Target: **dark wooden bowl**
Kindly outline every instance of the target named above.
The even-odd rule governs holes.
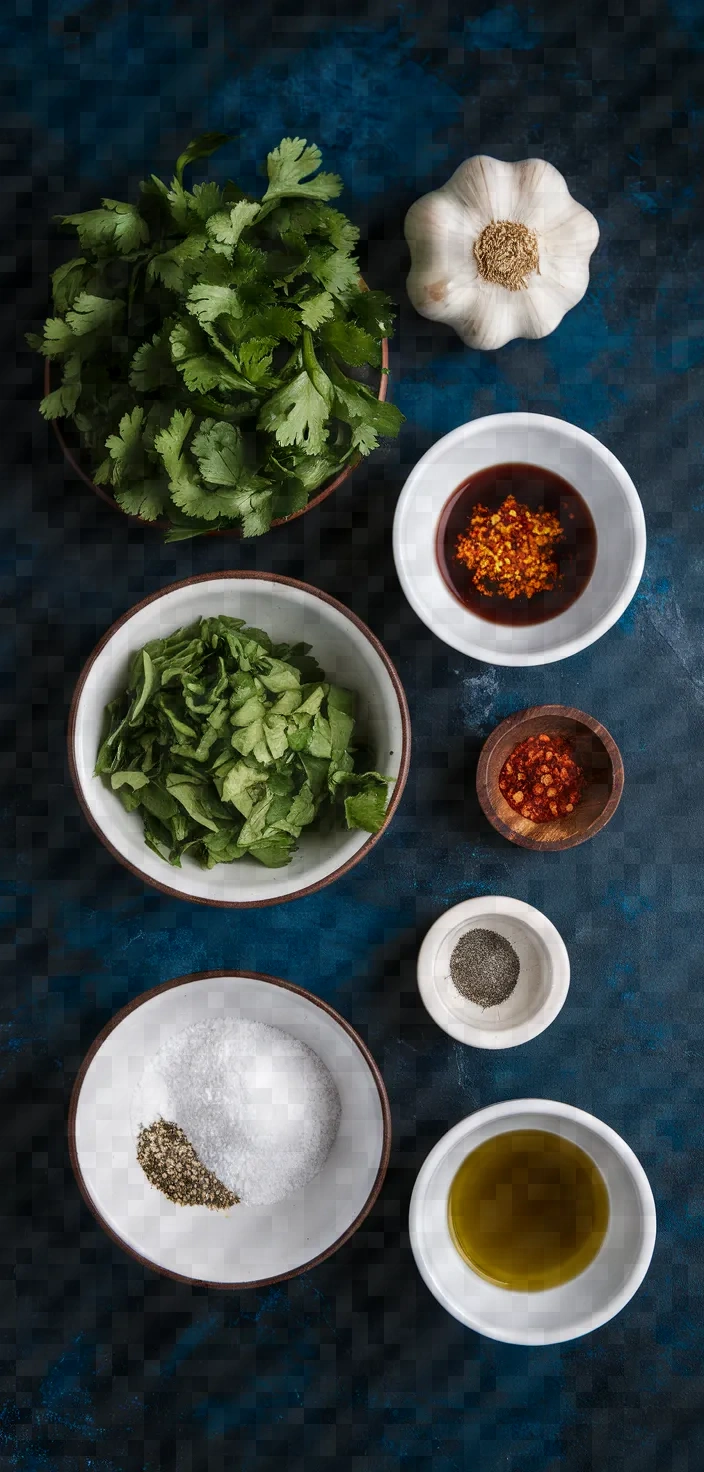
[[[578,709],[560,705],[544,705],[526,709],[507,718],[489,736],[480,753],[476,781],[480,805],[494,828],[510,841],[522,847],[539,851],[558,851],[579,845],[603,829],[615,812],[622,794],[624,779],[623,761],[616,743],[602,724]],[[568,736],[573,743],[576,760],[585,773],[587,780],[581,800],[572,814],[548,823],[536,823],[522,816],[511,807],[499,789],[499,777],[505,762],[519,742],[543,732],[551,736],[559,734]]]
[[[64,457],[75,473],[100,499],[132,524],[160,530],[168,529],[170,523],[162,520],[148,521],[124,511],[105,488],[97,485],[81,464],[79,459],[80,449],[68,445],[59,426],[59,420],[53,419],[51,423],[53,431]],[[304,507],[285,518],[274,518],[270,526],[275,527],[286,524],[302,516],[323,502],[349,477],[358,466],[362,457],[357,455],[338,476],[308,501]],[[388,339],[383,339],[381,344],[382,366],[377,394],[378,401],[384,402],[387,395],[389,372]],[[237,527],[213,530],[199,535],[214,536],[234,535],[241,538],[241,530]],[[51,392],[51,360],[45,358],[44,379],[44,394]]]

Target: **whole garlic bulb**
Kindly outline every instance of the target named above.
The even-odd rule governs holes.
[[[404,229],[413,261],[406,285],[411,303],[422,316],[450,324],[467,345],[475,348],[497,349],[515,337],[538,338],[549,334],[585,293],[589,280],[589,259],[599,239],[599,227],[593,215],[571,197],[564,178],[551,164],[534,158],[512,164],[479,155],[462,163],[444,186],[418,199],[407,213]]]

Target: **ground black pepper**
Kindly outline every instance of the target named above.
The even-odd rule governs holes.
[[[149,1181],[170,1200],[179,1205],[203,1205],[214,1210],[225,1210],[240,1200],[209,1170],[200,1161],[191,1143],[181,1128],[174,1123],[160,1119],[140,1131],[137,1147],[137,1159]]]
[[[508,940],[494,931],[478,928],[467,931],[455,945],[450,958],[450,973],[452,981],[458,992],[466,999],[484,1008],[500,1004],[510,996],[517,984],[520,968],[518,955]]]

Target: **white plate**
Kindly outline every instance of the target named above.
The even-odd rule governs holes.
[[[620,617],[637,591],[645,561],[646,535],[642,505],[630,476],[612,453],[590,434],[568,422],[544,415],[517,412],[489,416],[469,422],[440,439],[417,463],[403,487],[396,509],[393,534],[396,568],[406,597],[422,621],[446,644],[479,660],[499,665],[526,666],[545,664],[575,654],[602,636]],[[541,624],[516,627],[493,624],[468,612],[450,592],[439,570],[435,547],[438,521],[448,499],[467,477],[488,467],[509,462],[534,464],[560,475],[579,491],[591,511],[597,531],[597,563],[585,591],[567,611]]]
[[[239,973],[206,973],[173,981],[138,998],[113,1018],[87,1055],[73,1091],[69,1124],[71,1159],[85,1199],[110,1237],[144,1263],[175,1277],[226,1287],[253,1285],[295,1275],[335,1251],[358,1227],[381,1189],[390,1150],[389,1104],[379,1071],[361,1039],[339,1014],[311,994],[275,978]],[[309,1184],[270,1208],[236,1205],[226,1212],[176,1205],[151,1186],[137,1162],[133,1102],[147,1064],[170,1037],[197,1022],[221,1018],[244,1018],[278,1027],[311,1047],[330,1070],[339,1091],[342,1113],[337,1137],[323,1169]]]
[[[89,822],[108,849],[139,877],[171,895],[220,906],[258,906],[299,897],[337,879],[365,855],[381,835],[343,829],[325,836],[304,833],[289,865],[270,870],[251,857],[205,871],[187,854],[176,869],[146,847],[139,812],[127,813],[116,796],[94,772],[106,704],[125,688],[129,658],[146,643],[202,618],[227,613],[267,632],[275,642],[306,642],[329,678],[357,693],[359,727],[372,749],[375,769],[392,779],[384,832],[400,800],[410,760],[410,721],[402,685],[380,642],[354,614],[326,594],[307,585],[272,574],[233,572],[207,575],[171,586],[144,600],[110,628],[85,665],[75,691],[69,724],[69,760],[77,794]]]
[[[535,1037],[547,1028],[562,1008],[569,988],[570,969],[567,951],[558,931],[546,916],[527,903],[503,896],[475,898],[455,906],[440,916],[424,938],[418,957],[417,976],[421,998],[429,1014],[444,1031],[462,1043],[478,1048],[499,1049],[514,1047]],[[449,962],[453,950],[462,935],[474,928],[490,929],[508,939],[519,957],[520,969],[517,985],[507,1000],[500,1005],[484,1009],[461,996],[451,980]]]
[[[603,1325],[622,1309],[636,1291],[648,1270],[656,1235],[655,1205],[649,1182],[635,1154],[613,1129],[588,1113],[563,1103],[538,1099],[518,1099],[483,1108],[451,1129],[430,1152],[417,1177],[410,1205],[410,1240],[417,1267],[430,1291],[452,1316],[485,1336],[512,1344],[547,1345],[574,1339]],[[595,1162],[608,1188],[610,1213],[606,1237],[595,1259],[580,1275],[559,1287],[541,1292],[514,1292],[495,1286],[474,1273],[455,1247],[449,1232],[447,1204],[451,1183],[462,1162],[472,1150],[496,1134],[516,1129],[538,1129],[556,1133],[580,1146]]]

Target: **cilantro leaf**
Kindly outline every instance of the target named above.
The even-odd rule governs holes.
[[[63,416],[67,416],[73,413],[81,393],[81,361],[79,355],[71,355],[65,359],[61,386],[44,397],[40,404],[40,412],[45,419],[50,420]]]
[[[82,292],[76,297],[73,307],[66,312],[66,321],[76,336],[83,336],[93,331],[110,331],[120,317],[124,308],[124,303],[119,298],[107,299]]]
[[[210,484],[225,486],[238,485],[243,467],[243,447],[241,434],[235,426],[207,418],[202,423],[198,432],[194,437],[192,447],[199,464],[200,473],[203,479]]]
[[[280,389],[262,407],[258,422],[260,428],[274,432],[278,445],[303,445],[309,453],[314,454],[322,450],[327,439],[328,406],[308,376],[307,372],[301,371],[294,380]]]
[[[242,370],[248,379],[255,384],[259,384],[268,378],[272,362],[272,352],[277,343],[271,338],[249,338],[239,345],[238,355]]]
[[[142,435],[144,420],[144,410],[139,406],[124,415],[120,422],[118,433],[108,437],[105,443],[113,462],[112,471],[112,481],[116,485],[122,481],[136,478],[144,473],[144,451]]]
[[[86,258],[78,257],[67,262],[54,271],[51,278],[53,303],[57,311],[61,313],[66,311],[73,303],[79,292],[84,288],[91,273],[87,266]]]
[[[187,296],[186,303],[187,309],[202,325],[211,324],[221,315],[240,317],[242,313],[242,308],[236,292],[231,287],[198,283],[192,287]]]
[[[192,186],[192,196],[194,212],[201,221],[207,223],[214,214],[222,207],[223,199],[222,191],[215,181],[209,181]]]
[[[334,301],[329,292],[325,291],[308,297],[300,303],[301,319],[304,325],[310,329],[314,330],[333,315],[334,309]]]
[[[209,157],[221,147],[232,139],[233,135],[212,131],[201,134],[191,141],[179,157],[176,164],[176,177],[179,183],[182,183],[184,170],[190,164],[198,160]]]
[[[228,252],[238,243],[243,230],[249,226],[260,211],[261,207],[258,203],[252,203],[243,200],[238,202],[227,212],[218,212],[210,217],[207,224],[208,234],[215,243],[213,249],[225,248]]]
[[[394,404],[380,401],[363,385],[348,378],[331,363],[330,376],[334,389],[334,413],[352,427],[352,445],[365,455],[377,446],[379,434],[397,434],[405,418]]]
[[[198,268],[197,263],[208,243],[207,235],[203,232],[194,232],[168,251],[153,257],[149,263],[146,274],[146,283],[148,287],[157,279],[161,280],[166,287],[175,292],[182,293],[193,274]]]
[[[43,339],[38,339],[32,334],[28,334],[28,342],[46,357],[52,358],[74,351],[77,345],[76,340],[70,326],[60,317],[47,319],[44,325],[44,334]]]
[[[185,319],[178,323],[171,332],[169,339],[173,361],[179,370],[189,391],[196,393],[206,393],[216,388],[226,391],[247,388],[238,374],[232,371],[220,357],[209,351],[208,340],[202,336],[196,324]]]
[[[367,290],[351,296],[347,302],[348,308],[359,325],[370,334],[380,340],[391,335],[394,326],[395,308],[390,298],[384,292]]]
[[[353,323],[337,320],[324,323],[320,335],[321,340],[325,347],[332,350],[348,365],[360,367],[367,364],[379,366],[381,362],[381,352],[378,342],[367,332]]]
[[[292,344],[296,342],[301,332],[300,316],[292,307],[273,305],[253,313],[243,320],[240,338],[269,338],[276,342],[285,339]]]
[[[322,173],[313,178],[308,177],[319,169],[322,159],[319,148],[300,138],[285,138],[278,147],[269,153],[267,160],[268,188],[264,196],[265,203],[283,196],[298,195],[315,199],[325,200],[339,195],[342,189],[342,182],[338,175]]]
[[[62,223],[76,228],[82,246],[100,251],[112,246],[122,256],[129,255],[149,240],[148,226],[134,205],[103,198],[103,208],[63,217]]]
[[[157,389],[174,382],[174,371],[169,346],[169,339],[164,330],[154,335],[151,341],[141,344],[134,353],[129,370],[129,382],[132,387],[142,393]]]
[[[359,267],[357,261],[345,253],[325,246],[320,246],[310,251],[307,262],[307,269],[322,286],[336,297],[344,298],[351,290],[359,286]]]
[[[124,511],[145,521],[154,521],[159,519],[165,511],[169,497],[168,488],[164,481],[157,479],[149,479],[126,486],[115,486],[115,499]]]
[[[179,494],[187,497],[191,490],[195,493],[200,490],[200,485],[195,469],[184,453],[185,442],[193,426],[194,416],[190,410],[185,411],[175,410],[168,426],[155,437],[154,448],[160,457],[169,480],[169,486],[175,498]]]

